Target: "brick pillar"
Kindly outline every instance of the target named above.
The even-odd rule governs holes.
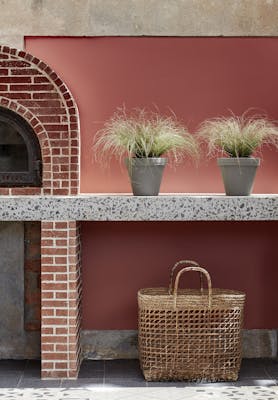
[[[80,230],[79,223],[75,221],[42,221],[41,228],[41,307],[42,314],[41,327],[41,350],[42,370],[41,374],[44,379],[53,379],[57,378],[72,379],[77,378],[81,360],[80,333],[81,315],[80,311],[81,289],[81,278],[80,271],[81,267],[80,256]]]

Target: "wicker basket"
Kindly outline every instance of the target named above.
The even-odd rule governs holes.
[[[179,261],[172,269],[169,288],[153,288],[143,289],[138,292],[139,318],[139,356],[141,368],[147,381],[174,380],[184,380],[231,381],[237,380],[241,361],[241,332],[243,321],[243,313],[245,298],[245,293],[231,290],[212,289],[210,276],[208,272],[193,261]],[[180,276],[187,271],[200,271],[200,277],[205,276],[207,280],[208,288],[204,290],[201,278],[201,290],[187,289],[178,289]],[[180,270],[176,277],[173,288],[173,275],[176,268],[181,265],[186,267]]]

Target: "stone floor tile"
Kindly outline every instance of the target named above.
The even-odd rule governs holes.
[[[61,385],[61,380],[42,380],[39,378],[27,378],[23,377],[18,384],[18,388],[59,388]]]
[[[84,360],[81,365],[81,369],[99,370],[103,371],[104,370],[104,366],[105,362],[104,360]]]
[[[80,378],[76,380],[62,380],[61,383],[61,387],[64,388],[79,388],[90,389],[95,388],[102,387],[104,383],[104,381],[103,377],[99,378],[94,378],[88,379],[84,378]]]
[[[116,378],[112,378],[110,379],[105,379],[104,386],[106,388],[117,388],[117,387],[121,388],[142,387],[147,387],[147,383],[142,379],[128,379]]]
[[[246,359],[242,361],[242,362],[239,374],[239,380],[250,379],[261,378],[265,378],[265,379],[269,378],[269,376],[266,371],[265,364],[265,360],[263,359],[254,360],[252,359]]]
[[[88,362],[83,362],[81,366],[79,374],[79,378],[84,379],[99,379],[104,377],[104,362],[92,361]]]
[[[240,378],[237,382],[220,382],[214,383],[192,382],[146,382],[140,370],[138,360],[117,360],[113,361],[89,361],[83,362],[79,380],[40,380],[40,361],[18,362],[0,361],[0,399],[15,400],[19,399],[24,400],[42,399],[57,400],[167,400],[182,400],[186,399],[195,400],[205,400],[209,399],[218,400],[278,400],[278,390],[277,383],[278,379],[272,378],[271,374],[275,375],[278,369],[278,362],[274,360],[244,360],[241,371]]]
[[[16,388],[20,380],[20,377],[16,376],[12,377],[13,376],[6,377],[8,376],[4,376],[2,379],[0,376],[0,388]]]
[[[105,379],[118,378],[127,379],[131,379],[144,380],[143,375],[140,369],[139,363],[138,360],[113,360],[109,361],[105,361],[105,365],[104,363],[105,369]]]
[[[0,382],[6,378],[15,378],[20,379],[23,375],[23,370],[0,370]]]
[[[28,360],[25,367],[23,374],[24,378],[35,378],[40,379],[41,377],[41,362],[38,360]]]
[[[0,360],[0,371],[6,370],[13,371],[23,371],[27,363],[27,361],[25,360]]]
[[[234,386],[239,387],[244,387],[242,386],[250,387],[248,386],[259,387],[267,387],[276,386],[277,384],[277,380],[273,379],[255,378],[251,379],[246,379],[238,381],[234,383]]]
[[[278,361],[276,360],[274,360],[271,362],[266,363],[265,368],[266,373],[272,378],[274,379],[278,379]]]

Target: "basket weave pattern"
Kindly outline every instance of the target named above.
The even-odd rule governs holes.
[[[241,361],[241,332],[243,321],[243,313],[245,297],[244,293],[230,290],[212,289],[209,274],[195,263],[181,261],[173,267],[183,264],[191,266],[181,270],[176,277],[174,289],[170,288],[153,288],[140,290],[138,294],[139,312],[139,355],[141,367],[146,380],[205,380],[216,381],[237,379]],[[200,272],[205,275],[208,281],[208,289],[204,290],[201,285],[201,291],[190,289],[178,289],[179,279],[182,273],[193,270]]]

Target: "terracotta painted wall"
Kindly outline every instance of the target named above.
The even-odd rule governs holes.
[[[115,162],[109,171],[104,171],[94,162],[91,148],[93,134],[119,105],[125,103],[127,107],[157,105],[162,112],[170,107],[193,131],[203,119],[228,113],[228,109],[240,114],[251,106],[267,112],[270,117],[278,120],[278,39],[272,38],[26,38],[26,50],[46,61],[67,83],[78,103],[81,119],[81,192],[130,192],[126,172]],[[130,329],[136,327],[136,290],[140,287],[167,283],[168,267],[181,257],[193,258],[208,266],[216,286],[222,286],[246,290],[248,295],[246,318],[246,328],[270,328],[278,326],[278,305],[276,300],[277,264],[278,223],[191,223],[82,223],[84,292],[83,311],[83,328],[88,329]],[[175,170],[167,170],[161,190],[165,192],[223,192],[222,183],[214,161],[206,162],[197,168],[186,162]],[[278,165],[278,152],[264,151],[264,161],[256,180],[255,193],[278,193],[277,169]]]
[[[169,107],[176,112],[177,117],[184,120],[190,130],[194,130],[201,121],[209,117],[227,114],[229,109],[236,113],[241,113],[252,107],[266,111],[271,118],[278,119],[278,82],[277,78],[278,62],[278,39],[272,38],[114,38],[26,38],[26,49],[48,63],[63,79],[69,86],[78,104],[81,117],[81,192],[129,192],[130,188],[124,167],[121,169],[116,161],[109,171],[105,171],[97,164],[92,161],[93,157],[91,150],[93,134],[114,111],[117,107],[125,103],[128,108],[137,106],[150,107],[155,103],[163,113]],[[162,192],[223,192],[220,175],[214,161],[201,163],[198,169],[186,162],[175,170],[167,169],[161,189]],[[278,152],[264,152],[264,163],[258,174],[256,181],[255,192],[268,193],[278,193],[277,169],[278,165]]]
[[[150,223],[146,222],[130,223],[119,223],[104,222],[100,223],[82,223],[83,267],[83,311],[83,328],[88,329],[136,329],[137,306],[136,295],[138,289],[144,287],[168,285],[169,269],[177,260],[187,258],[198,261],[206,267],[211,274],[213,286],[242,290],[247,293],[247,304],[245,316],[245,326],[249,328],[278,328],[278,304],[277,300],[278,264],[277,246],[278,240],[278,222],[251,222],[245,223],[225,222],[209,223],[205,222],[175,223],[168,222]],[[191,285],[196,286],[199,278],[192,273],[182,279],[182,286]]]

